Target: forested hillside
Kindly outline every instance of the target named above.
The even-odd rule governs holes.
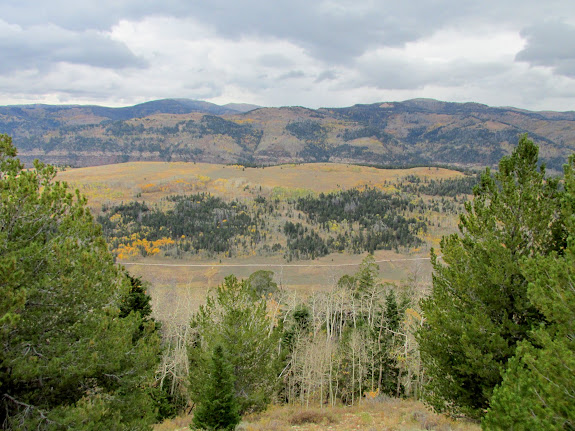
[[[409,251],[423,244],[432,219],[439,214],[454,214],[462,207],[456,196],[464,200],[478,180],[476,176],[470,175],[459,179],[422,182],[419,177],[408,177],[397,185],[395,191],[387,192],[377,188],[363,187],[337,192],[310,194],[302,197],[282,199],[278,197],[257,195],[252,199],[226,200],[208,193],[170,195],[153,205],[136,200],[115,205],[104,205],[97,220],[102,226],[111,248],[119,259],[128,259],[159,254],[180,259],[197,255],[201,257],[269,256],[278,255],[289,261],[296,259],[312,259],[336,252],[356,254],[381,250]]]
[[[217,163],[242,163],[246,165],[265,165],[293,162],[345,162],[387,166],[424,165],[445,165],[471,167],[494,166],[502,156],[510,154],[520,135],[527,133],[540,146],[542,160],[559,174],[563,161],[575,147],[575,112],[532,112],[511,108],[494,108],[474,103],[449,103],[423,99],[338,108],[309,109],[298,107],[264,108],[241,112],[254,107],[237,106],[223,107],[202,102],[177,99],[158,101],[127,108],[33,106],[4,107],[0,109],[0,130],[12,134],[23,160],[30,162],[35,158],[62,165],[83,166],[143,160],[186,161]]]

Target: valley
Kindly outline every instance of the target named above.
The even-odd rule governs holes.
[[[0,71],[0,430],[256,431],[493,431],[498,430],[575,431],[575,44],[575,2],[395,2],[379,0],[299,2],[169,1],[74,2],[63,0],[52,3],[0,1],[3,62]]]
[[[109,231],[104,229],[117,260],[131,272],[149,282],[157,314],[165,312],[183,321],[204,301],[208,289],[221,283],[230,273],[244,279],[257,270],[270,270],[274,272],[274,280],[284,289],[305,296],[317,291],[327,291],[344,275],[356,272],[363,259],[371,250],[380,269],[379,276],[385,281],[399,283],[413,276],[426,284],[430,276],[429,249],[437,246],[442,235],[456,231],[457,213],[476,179],[475,175],[442,168],[381,169],[347,164],[292,164],[262,168],[198,163],[166,162],[131,162],[122,164],[71,169],[59,172],[57,179],[65,181],[85,195],[98,220],[109,226]],[[369,250],[359,244],[355,250],[348,246],[336,251],[333,246],[316,255],[287,248],[289,238],[284,231],[287,223],[313,232],[324,248],[329,239],[371,231],[375,225],[390,221],[372,213],[374,219],[365,221],[369,227],[361,229],[358,223],[338,222],[338,211],[345,215],[343,202],[327,205],[336,212],[320,223],[309,219],[309,214],[297,208],[298,201],[307,202],[320,196],[338,196],[359,190],[371,190],[377,200],[392,196],[400,207],[388,209],[402,219],[417,218],[421,224],[407,243],[377,243]],[[182,230],[176,235],[157,231],[136,222],[146,212],[163,216],[175,206],[173,200],[191,196],[200,199],[202,195],[217,199],[213,211],[223,211],[214,223],[211,213],[205,214],[214,230],[196,233],[209,238],[196,252],[182,236],[190,236]],[[207,250],[227,222],[221,223],[230,213],[229,203],[242,207],[239,212],[255,217],[259,213],[258,219],[236,227],[237,232],[222,237],[223,252]],[[110,221],[125,218],[122,229]],[[252,222],[258,225],[257,244],[254,235]],[[369,215],[369,210],[360,208],[362,215]],[[168,227],[163,217],[160,226]],[[138,212],[130,218],[130,210]],[[240,245],[247,240],[247,247]]]

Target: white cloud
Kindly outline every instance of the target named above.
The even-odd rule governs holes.
[[[575,2],[522,0],[473,2],[449,0],[400,2],[389,0],[323,0],[318,2],[277,0],[273,2],[217,0],[209,1],[87,0],[80,3],[63,0],[51,2],[4,0],[0,5],[0,46],[4,55],[0,71],[0,103],[29,102],[68,102],[125,105],[158,98],[181,97],[204,99],[217,103],[242,102],[269,105],[339,106],[420,97],[457,101],[474,101],[496,105],[513,105],[530,109],[574,109],[571,99],[575,90],[575,61],[573,53]]]
[[[2,53],[2,61],[0,65],[0,73],[10,73],[24,69],[34,69],[41,70],[50,68],[54,64],[63,62],[75,64],[83,64],[100,68],[115,68],[119,69],[132,67],[141,68],[146,66],[145,62],[136,56],[122,43],[111,39],[105,34],[91,30],[76,32],[69,31],[51,24],[36,25],[28,28],[23,28],[18,25],[10,24],[0,20],[0,49]]]

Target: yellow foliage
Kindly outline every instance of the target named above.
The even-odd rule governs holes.
[[[136,234],[132,234],[132,241],[125,244],[119,244],[117,248],[113,250],[117,255],[118,259],[123,260],[140,256],[152,256],[160,253],[161,249],[175,243],[174,239],[163,237],[155,241],[149,241],[146,239],[138,239]]]
[[[110,217],[110,221],[115,223],[122,220],[122,215],[119,213],[117,213]]]
[[[331,220],[328,222],[329,231],[332,232],[339,232],[342,230],[340,225],[336,222]]]
[[[168,245],[174,244],[175,242],[173,239],[165,237],[164,237],[152,242],[153,246],[156,247],[164,247]],[[181,237],[185,237],[184,235]]]
[[[254,123],[255,121],[255,120],[250,118],[246,118],[244,119],[236,119],[234,122],[237,124],[247,124]]]
[[[407,314],[413,317],[418,320],[419,320],[423,317],[418,312],[411,308],[408,308],[406,311]]]
[[[212,180],[211,179],[209,176],[202,175],[200,174],[198,175],[196,175],[196,177],[199,182],[206,183]]]
[[[364,393],[366,399],[375,399],[379,394],[379,388],[378,388],[374,391],[368,391]]]

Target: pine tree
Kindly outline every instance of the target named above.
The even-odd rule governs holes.
[[[522,258],[545,255],[564,246],[564,229],[560,215],[560,194],[555,180],[545,179],[545,168],[537,169],[538,148],[524,135],[512,155],[502,159],[497,173],[493,176],[488,169],[482,176],[480,185],[474,190],[474,202],[466,204],[466,213],[461,216],[460,228],[461,234],[444,237],[441,242],[441,258],[432,251],[433,277],[433,289],[430,297],[421,302],[426,321],[417,337],[427,374],[430,378],[426,394],[427,401],[437,410],[479,417],[488,408],[493,389],[499,384],[507,361],[514,356],[518,343],[529,338],[531,331],[546,319],[531,302],[527,294],[527,282],[520,264]]]
[[[142,317],[135,313],[120,318],[120,304],[129,291],[129,282],[108,251],[107,246],[82,197],[69,192],[66,184],[53,181],[56,173],[53,167],[36,162],[34,169],[26,170],[16,157],[16,151],[7,135],[0,135],[0,421],[3,427],[21,429],[124,429],[146,429],[154,419],[153,406],[145,391],[158,359],[159,342],[153,322],[143,326]]]
[[[233,372],[230,365],[226,360],[223,347],[217,344],[212,354],[208,380],[201,393],[197,408],[194,413],[192,429],[197,429],[213,431],[220,430],[234,430],[236,426],[241,420],[239,413],[239,406],[235,394]]]
[[[390,396],[399,396],[401,387],[397,388],[400,375],[400,370],[395,356],[399,337],[398,332],[400,328],[401,315],[394,290],[391,289],[385,297],[385,310],[383,322],[384,330],[379,332],[379,341],[383,347],[383,351],[379,360],[381,363],[381,392]]]
[[[192,318],[191,325],[196,335],[196,341],[189,352],[194,369],[190,376],[191,383],[190,387],[191,395],[194,400],[201,396],[201,391],[207,377],[206,369],[209,362],[207,357],[216,345],[221,345],[232,366],[235,380],[235,391],[240,407],[240,413],[259,410],[267,406],[274,388],[274,380],[276,376],[275,361],[278,337],[268,316],[265,299],[258,298],[252,288],[245,280],[240,281],[234,276],[230,276],[212,292],[207,301]]]
[[[126,272],[125,274],[130,284],[130,289],[128,295],[124,298],[120,308],[120,317],[127,317],[132,312],[136,312],[140,314],[141,318],[145,321],[147,321],[152,313],[151,298],[147,293],[140,277],[135,277]]]
[[[356,293],[360,294],[364,293],[375,286],[379,270],[379,266],[375,262],[374,256],[370,253],[363,259],[361,263],[358,271],[355,276],[356,284]]]
[[[567,192],[563,201],[563,213],[570,235],[567,248],[564,253],[556,253],[549,256],[532,258],[525,261],[523,266],[529,283],[528,293],[530,300],[545,317],[545,322],[535,329],[529,341],[523,341],[517,350],[516,355],[510,362],[500,387],[495,390],[489,411],[483,422],[484,428],[490,430],[522,429],[536,431],[575,429],[575,291],[573,287],[575,283],[575,176],[573,170],[575,158],[571,158],[565,172],[565,187]]]

